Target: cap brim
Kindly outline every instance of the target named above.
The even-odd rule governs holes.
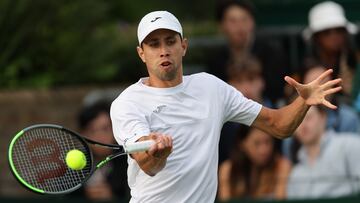
[[[139,45],[141,45],[146,38],[148,36],[153,32],[157,30],[162,29],[168,30],[178,33],[182,36],[182,32],[181,34],[179,31],[172,27],[165,27],[161,25],[157,26],[155,26],[148,30],[141,39],[137,39],[139,40]]]

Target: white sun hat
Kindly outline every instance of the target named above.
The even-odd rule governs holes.
[[[138,26],[137,34],[139,43],[139,46],[147,36],[152,32],[158,29],[166,29],[178,32],[183,38],[182,27],[179,21],[174,15],[167,11],[155,11],[150,13],[149,13],[142,18]]]
[[[351,34],[355,34],[358,29],[356,25],[350,22],[346,19],[344,10],[341,5],[331,1],[327,1],[315,5],[315,6],[310,9],[308,17],[309,25],[303,32],[303,37],[306,39],[310,39],[313,34],[324,30],[333,28],[344,27]]]

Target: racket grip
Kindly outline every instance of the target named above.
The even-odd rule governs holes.
[[[141,141],[133,143],[126,144],[125,151],[127,153],[139,152],[148,150],[154,143],[155,145],[155,141],[153,140],[148,140],[144,141]]]

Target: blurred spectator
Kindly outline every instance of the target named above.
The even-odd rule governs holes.
[[[255,9],[252,3],[246,0],[224,0],[218,2],[217,11],[217,19],[227,41],[225,46],[210,51],[208,63],[208,72],[231,84],[249,98],[259,102],[268,107],[274,108],[281,99],[283,95],[284,80],[278,79],[284,77],[287,72],[286,67],[286,58],[283,50],[279,43],[273,39],[260,39],[255,32]],[[219,165],[224,160],[228,158],[229,145],[233,142],[239,123],[228,122],[224,124],[221,134],[219,149]]]
[[[227,82],[241,92],[245,96],[248,98],[258,102],[270,108],[274,108],[274,106],[269,99],[263,96],[263,94],[265,87],[265,82],[262,73],[262,67],[260,62],[254,57],[248,56],[243,60],[239,62],[234,61],[230,63],[227,69],[228,80]]]
[[[357,194],[360,190],[360,160],[359,156],[360,152],[360,138],[351,134],[337,133],[331,130],[326,130],[327,116],[326,112],[322,107],[316,106],[311,106],[302,123],[295,132],[296,137],[302,145],[299,151],[296,153],[299,161],[294,167],[289,178],[288,189],[288,198],[305,199],[322,198],[337,197]]]
[[[343,79],[343,92],[346,97],[350,98],[353,78],[356,68],[358,62],[356,56],[355,44],[352,40],[351,35],[357,33],[357,27],[346,19],[344,11],[341,5],[330,1],[326,1],[316,5],[310,9],[308,19],[309,23],[309,27],[303,31],[304,36],[308,43],[308,49],[304,60],[305,66],[303,67],[309,66],[309,63],[318,63],[325,67],[334,69],[334,77],[339,77]]]
[[[271,136],[258,129],[242,125],[239,129],[232,151],[231,157],[221,164],[219,171],[219,185],[218,196],[219,200],[224,201],[236,198],[250,198],[273,199],[284,199],[286,196],[286,190],[287,178],[291,167],[288,161],[275,152],[274,147],[274,140]]]
[[[265,87],[264,80],[262,74],[262,69],[261,65],[257,59],[253,57],[249,56],[243,60],[238,62],[230,62],[230,63],[227,69],[227,73],[229,77],[227,82],[241,92],[245,96],[248,98],[258,102],[269,108],[275,108],[271,101],[263,96],[263,92]],[[229,146],[231,146],[235,139],[237,131],[241,124],[234,122],[226,122],[223,127],[221,133],[219,145],[219,165],[225,160],[229,158],[229,154],[231,149]]]
[[[278,42],[274,39],[260,39],[255,32],[255,10],[251,2],[246,0],[224,0],[218,2],[217,11],[217,17],[220,27],[224,34],[227,41],[226,45],[217,49],[211,50],[209,54],[208,67],[208,72],[215,75],[224,81],[228,81],[229,77],[226,70],[230,62],[238,63],[245,59],[249,56],[253,56],[257,58],[263,68],[262,72],[265,82],[265,89],[264,94],[275,104],[283,95],[284,80],[280,80],[279,78],[283,78],[287,72],[287,61],[284,51]]]
[[[351,132],[356,133],[360,131],[360,120],[354,109],[340,99],[339,99],[337,94],[329,96],[333,97],[328,99],[339,107],[336,110],[326,109],[327,113],[327,129],[331,128],[337,132]],[[320,76],[322,72],[326,70],[326,68],[318,65],[313,67],[308,70],[304,76],[303,82],[308,83]],[[327,78],[324,80],[329,80],[332,78]]]
[[[326,129],[331,129],[337,132],[343,132],[360,133],[360,120],[354,109],[350,106],[338,99],[337,95],[331,95],[332,98],[327,98],[333,103],[339,107],[335,110],[329,109],[325,109],[327,116],[326,125]],[[321,73],[327,69],[323,66],[315,64],[307,70],[304,74],[303,81],[304,83],[308,83],[312,81],[322,74]],[[294,161],[294,157],[290,157],[290,146],[295,144],[294,139],[291,137],[283,140],[282,148],[283,154],[290,158]],[[324,80],[329,80],[332,78],[326,78]]]
[[[129,198],[129,189],[127,183],[127,177],[126,173],[127,165],[127,156],[122,156],[113,160],[96,171],[92,177],[87,182],[77,195],[82,192],[89,200],[99,200],[103,201],[112,200],[116,198],[126,199]],[[110,109],[110,102],[100,101],[84,107],[80,112],[78,116],[78,124],[80,128],[80,133],[87,138],[103,143],[114,144],[115,142],[112,132],[111,122],[109,113]],[[107,156],[111,154],[112,150],[107,148],[90,145],[94,157],[95,163],[102,160]]]

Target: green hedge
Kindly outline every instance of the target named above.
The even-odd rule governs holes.
[[[95,83],[107,84],[111,83],[132,82],[146,73],[145,69],[138,58],[136,51],[136,23],[131,23],[145,12],[144,8],[155,8],[159,3],[150,6],[150,1],[136,1],[136,5],[131,1],[116,1],[80,0],[75,1],[65,0],[1,0],[0,5],[0,66],[1,70],[0,79],[0,88],[37,87],[55,87],[61,85],[67,85]],[[187,29],[195,33],[210,33],[202,29]],[[142,5],[137,12],[131,13],[138,5]]]
[[[146,75],[146,70],[136,54],[136,25],[140,17],[152,10],[168,10],[176,14],[183,22],[186,35],[192,38],[199,36],[204,38],[218,35],[218,28],[214,19],[215,1],[167,0],[156,1],[140,0],[133,1],[127,0],[108,0],[104,1],[94,0],[35,0],[0,0],[0,89],[37,87],[44,88],[68,85],[127,83],[136,81],[138,77]],[[278,25],[282,26],[296,24],[304,25],[307,19],[306,14],[311,5],[320,1],[314,0],[284,0],[280,1],[272,0],[252,0],[257,7],[257,19],[260,25]],[[347,10],[351,20],[355,21],[360,19],[360,4],[355,0],[342,0],[341,2]],[[186,63],[196,67],[198,56],[203,56],[203,49],[194,49],[186,59]]]

